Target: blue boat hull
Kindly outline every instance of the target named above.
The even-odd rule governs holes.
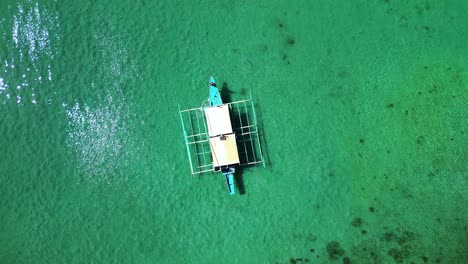
[[[214,78],[211,75],[210,79],[209,84],[210,85],[209,90],[210,97],[209,102],[210,102],[210,106],[218,106],[223,104],[221,96],[219,91],[216,85]]]

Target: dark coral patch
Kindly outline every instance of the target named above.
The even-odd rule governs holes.
[[[419,145],[422,145],[424,141],[424,136],[420,136],[416,139],[416,143]]]
[[[351,261],[349,257],[344,257],[342,262],[344,263],[342,264],[351,264]]]
[[[421,260],[422,259],[424,263],[427,263],[429,259],[427,256],[421,256]]]
[[[357,217],[353,219],[351,223],[352,226],[355,227],[360,227],[363,223],[363,222],[362,218]]]
[[[389,242],[395,239],[396,237],[396,235],[392,232],[385,232],[383,238],[384,241]]]
[[[416,237],[415,233],[414,233],[410,231],[404,231],[400,237],[398,237],[398,241],[397,239],[398,244],[402,245],[406,243],[407,242],[414,240]]]
[[[402,263],[405,259],[408,256],[409,252],[406,248],[400,250],[400,249],[395,248],[391,248],[388,252],[388,255],[392,257],[397,263]]]
[[[295,39],[291,37],[290,36],[287,40],[287,44],[290,46],[293,46],[295,43]]]
[[[343,256],[345,252],[343,248],[342,250],[340,243],[336,241],[332,241],[327,244],[326,249],[330,259],[337,259],[342,256]]]
[[[317,240],[317,236],[313,234],[308,234],[307,239],[312,242],[315,242]]]

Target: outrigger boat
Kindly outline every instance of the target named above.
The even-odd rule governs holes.
[[[235,194],[234,181],[234,174],[237,166],[247,166],[265,163],[260,144],[257,122],[254,105],[252,98],[245,100],[227,103],[223,103],[220,93],[216,85],[214,78],[210,76],[209,85],[209,98],[198,108],[193,108],[179,111],[192,177],[195,175],[208,172],[220,172],[225,178],[228,190],[230,194]]]

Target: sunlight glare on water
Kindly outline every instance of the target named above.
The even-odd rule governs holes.
[[[50,95],[42,94],[39,87],[44,83],[49,86],[53,86],[52,82],[53,74],[51,68],[54,63],[56,53],[55,48],[56,42],[60,40],[60,28],[58,15],[49,11],[36,2],[30,1],[23,3],[18,3],[17,8],[10,7],[12,13],[14,13],[11,18],[0,21],[0,27],[3,32],[11,32],[11,34],[3,34],[2,39],[6,48],[5,56],[0,58],[1,63],[0,80],[0,100],[4,104],[15,97],[17,105],[27,103],[37,104],[39,96],[45,100]]]
[[[116,104],[110,94],[99,107],[93,108],[85,104],[81,105],[77,103],[70,107],[65,107],[69,125],[68,136],[68,144],[78,159],[83,174],[93,178],[92,180],[98,181],[105,180],[106,175],[119,174],[120,170],[128,164],[130,158],[127,149],[131,147],[133,143],[131,137],[128,136],[129,132],[128,124],[125,121],[124,104]]]
[[[70,106],[65,102],[61,103],[66,113],[68,126],[68,145],[77,159],[80,166],[81,173],[92,181],[99,182],[103,181],[108,182],[121,180],[115,175],[123,175],[123,171],[134,159],[131,149],[136,148],[132,135],[132,123],[130,122],[132,115],[130,111],[131,105],[125,97],[126,85],[129,79],[131,64],[126,47],[122,43],[118,32],[112,28],[106,28],[107,23],[104,17],[96,21],[96,30],[92,36],[99,47],[97,57],[100,69],[96,74],[96,80],[88,80],[90,84],[85,91],[90,93],[99,94],[98,99],[88,102],[79,102],[75,100]],[[107,91],[101,95],[99,91]],[[109,175],[113,175],[112,180]]]

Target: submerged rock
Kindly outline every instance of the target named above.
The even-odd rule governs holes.
[[[327,252],[331,260],[332,259],[336,259],[344,255],[345,251],[341,247],[340,243],[336,241],[332,241],[328,243],[326,247]]]

